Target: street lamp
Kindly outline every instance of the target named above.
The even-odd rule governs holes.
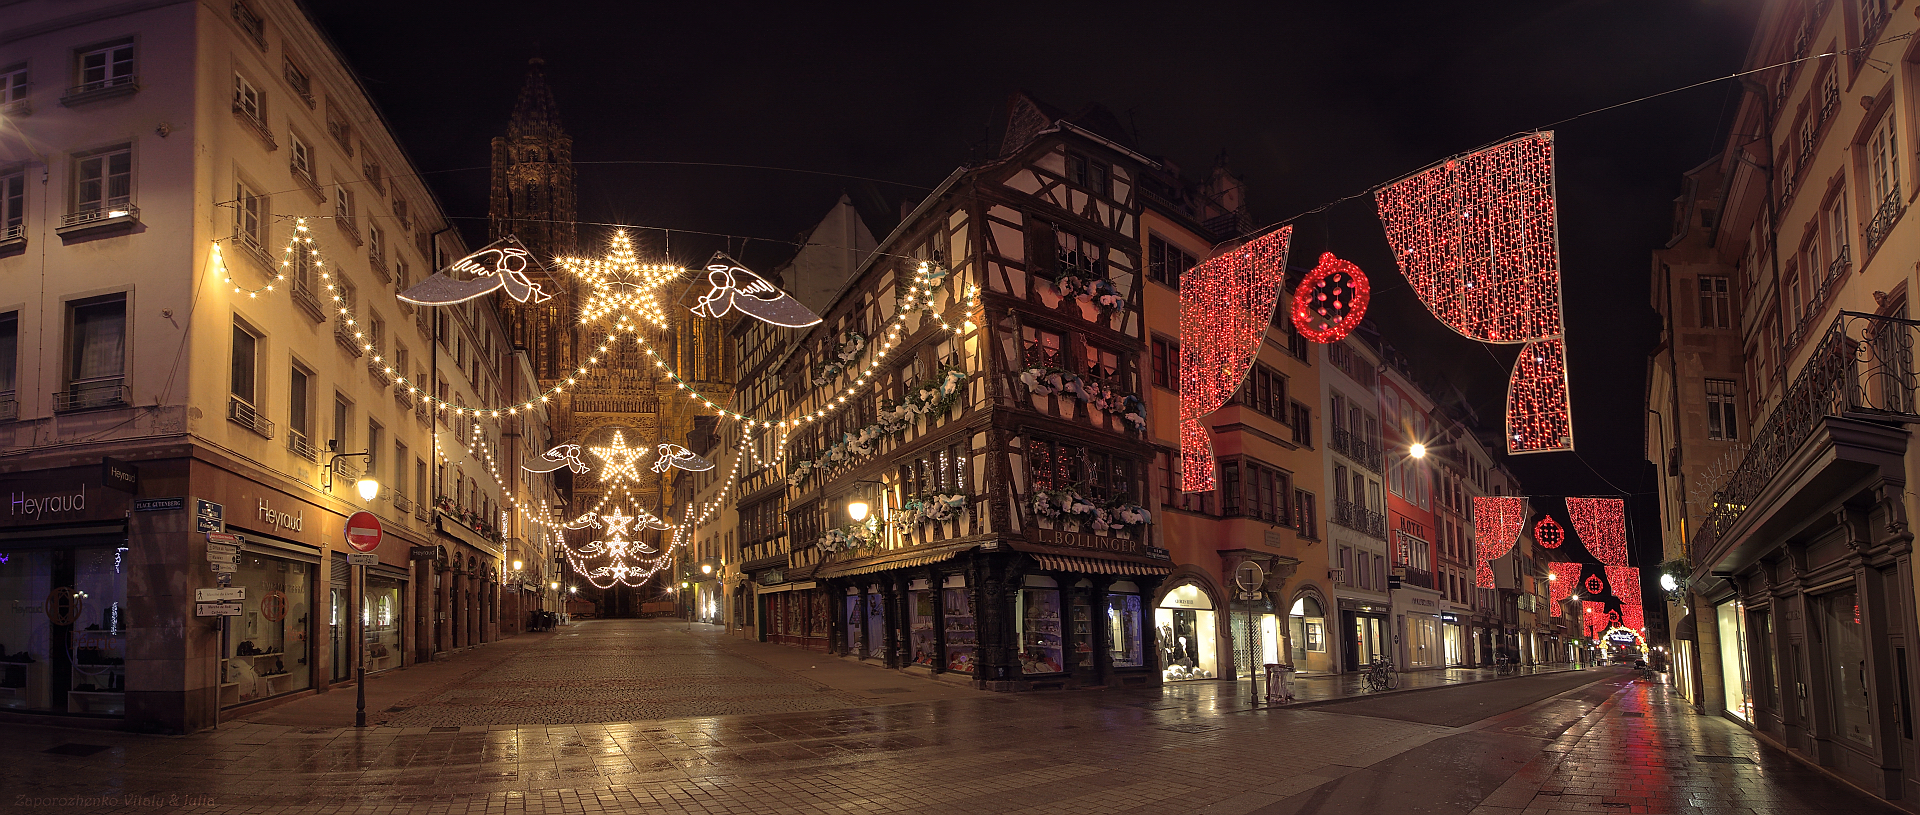
[[[333,476],[337,473],[336,464],[340,458],[364,457],[371,463],[371,453],[363,451],[356,453],[331,452],[323,469],[323,489],[331,493],[333,487]],[[380,493],[380,485],[377,480],[369,476],[357,480],[355,484],[356,489],[363,501],[372,501]],[[338,446],[338,440],[328,442],[331,446]]]
[[[512,561],[512,569],[517,572],[523,570],[524,564],[522,560],[515,559],[517,560]]]
[[[1663,590],[1670,592],[1675,592],[1678,588],[1678,583],[1675,578],[1671,573],[1663,573],[1660,577],[1660,584]]]
[[[869,516],[873,507],[869,498],[868,486],[877,487],[881,486],[879,481],[864,480],[855,482],[846,507],[849,516],[855,523],[864,522]]]
[[[708,563],[701,563],[701,570],[703,574],[710,575],[713,570],[712,564]]]
[[[569,586],[569,593],[577,595],[578,590],[578,586]]]
[[[1415,442],[1410,446],[1408,452],[1410,456],[1415,459],[1422,459],[1426,454],[1426,446],[1422,443]]]

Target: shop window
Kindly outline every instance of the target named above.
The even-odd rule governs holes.
[[[1065,670],[1060,594],[1054,579],[1030,575],[1017,597],[1018,603],[1015,617],[1019,624],[1018,636],[1020,644],[1019,659],[1024,675],[1059,673]]]
[[[1849,589],[1816,597],[1825,665],[1822,669],[1826,676],[1829,693],[1829,712],[1840,736],[1853,745],[1870,749],[1874,743],[1873,732],[1878,723],[1873,718],[1867,677],[1865,640],[1860,595],[1856,589]]]
[[[1136,668],[1145,666],[1143,640],[1144,633],[1141,595],[1134,593],[1111,593],[1107,595],[1108,634],[1111,642],[1110,661],[1113,668]]]
[[[1212,679],[1217,675],[1216,628],[1211,599],[1195,585],[1183,584],[1169,591],[1156,611],[1155,618],[1164,680]]]
[[[1719,627],[1724,698],[1724,710],[1745,721],[1752,721],[1751,688],[1748,681],[1747,654],[1745,635],[1745,610],[1743,604],[1735,601],[1719,605],[1716,610],[1716,621]],[[1826,611],[1824,606],[1821,610],[1823,616]]]
[[[930,587],[927,579],[917,579],[909,584],[908,598],[911,664],[931,668],[939,667],[940,660],[936,640],[938,593]]]
[[[6,614],[0,622],[0,709],[123,716],[128,627],[125,582],[125,550],[118,547],[86,547],[80,548],[14,551],[0,575],[0,597],[35,598],[34,610],[39,611],[38,598],[45,598],[61,587],[82,594],[78,616],[71,625],[50,625],[47,614]]]
[[[945,636],[947,651],[945,666],[946,671],[972,674],[975,670],[975,656],[978,640],[975,617],[976,613],[974,599],[961,576],[948,577],[942,590],[941,605],[944,616]]]
[[[1311,671],[1331,671],[1332,667],[1327,655],[1327,629],[1324,611],[1316,598],[1302,595],[1292,606],[1289,613],[1289,622],[1292,652],[1291,659],[1296,670]]]
[[[363,640],[366,650],[366,668],[369,673],[400,667],[401,659],[402,581],[368,572],[362,605],[362,622]]]
[[[220,702],[223,707],[311,688],[312,676],[306,633],[311,599],[311,565],[253,552],[242,554],[231,585],[247,588],[241,616],[232,619],[220,688]]]
[[[881,659],[885,657],[886,640],[885,631],[885,597],[880,592],[870,592],[867,596],[866,619],[867,657]]]

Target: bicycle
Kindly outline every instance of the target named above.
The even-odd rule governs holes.
[[[1496,657],[1496,669],[1497,675],[1505,676],[1514,675],[1517,671],[1518,665],[1511,659],[1503,654]]]
[[[1397,680],[1393,671],[1393,662],[1387,657],[1376,657],[1369,665],[1364,677],[1369,690],[1375,692],[1395,689],[1397,685]]]

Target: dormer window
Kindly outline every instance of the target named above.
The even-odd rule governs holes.
[[[1079,154],[1068,153],[1066,163],[1068,182],[1084,190],[1103,196],[1110,196],[1110,168],[1107,164]]]

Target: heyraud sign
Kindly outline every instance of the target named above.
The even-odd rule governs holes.
[[[125,518],[130,501],[129,493],[105,488],[101,482],[102,467],[96,465],[71,467],[22,473],[0,474],[0,526],[23,526]]]

